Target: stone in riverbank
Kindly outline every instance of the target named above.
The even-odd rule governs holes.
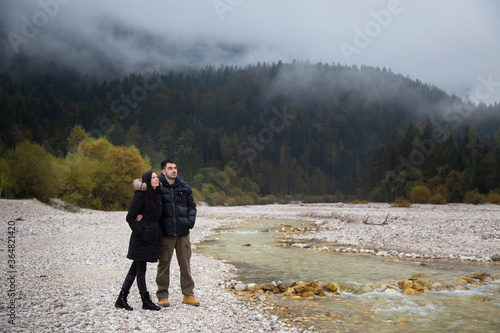
[[[301,281],[297,282],[289,281],[286,284],[280,281],[264,284],[243,284],[240,282],[232,281],[225,285],[229,289],[233,289],[237,294],[241,296],[245,295],[244,291],[248,294],[257,296],[265,294],[281,294],[286,297],[289,297],[293,299],[313,299],[316,297],[320,297],[331,296],[340,294],[340,289],[335,282],[323,284],[321,284],[316,281],[308,283]]]
[[[425,275],[421,273],[414,274],[410,279],[402,280],[394,284],[390,283],[384,285],[379,283],[371,284],[344,284],[340,285],[334,282],[326,283],[318,283],[318,281],[314,281],[307,283],[303,281],[295,282],[285,284],[280,281],[264,284],[245,284],[235,281],[230,282],[224,287],[234,290],[238,296],[245,296],[246,301],[252,298],[262,299],[263,295],[280,295],[284,297],[288,297],[292,300],[312,299],[341,295],[342,292],[357,294],[362,294],[370,292],[398,292],[407,295],[413,295],[423,293],[426,291],[437,291],[446,290],[469,289],[472,287],[478,287],[495,280],[490,274],[484,272],[480,272],[469,276],[461,277],[457,280],[456,285],[449,285],[443,286],[443,284],[419,279],[417,278],[425,278]],[[261,300],[267,300],[266,296]]]
[[[304,243],[294,243],[290,244],[280,243],[272,246],[301,248],[313,251],[322,252],[352,253],[366,254],[384,257],[393,257],[404,258],[419,259],[417,258],[426,259],[453,260],[498,264],[500,263],[500,255],[495,255],[491,257],[479,258],[475,256],[459,256],[451,254],[449,255],[437,255],[413,253],[406,253],[393,250],[388,251],[375,249],[359,249],[348,247],[349,248],[342,247],[334,248],[330,248],[326,246],[320,247],[315,246]]]
[[[399,289],[400,288],[403,292],[403,293],[407,295],[411,295],[419,293],[423,293],[425,290],[424,282],[423,282],[419,280],[403,280],[398,282]]]
[[[413,295],[418,293],[422,293],[426,291],[439,291],[443,290],[444,286],[440,283],[435,283],[416,279],[416,277],[426,277],[422,274],[415,274],[411,279],[399,281],[397,284],[404,294],[409,295]],[[446,289],[451,290],[462,289],[472,287],[476,288],[482,286],[488,282],[494,281],[494,278],[489,274],[484,272],[480,272],[469,276],[460,277],[455,285],[450,285],[446,286]]]

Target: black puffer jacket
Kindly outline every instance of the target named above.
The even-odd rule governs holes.
[[[167,181],[164,175],[162,173],[160,176],[161,187],[160,192],[162,196],[163,210],[160,224],[163,231],[163,236],[184,236],[189,234],[190,230],[193,226],[194,228],[197,210],[190,186],[180,177],[178,175],[175,181],[171,186]]]
[[[139,179],[133,181],[136,190],[126,217],[126,220],[132,230],[127,257],[133,260],[151,262],[156,262],[158,258],[159,243],[162,237],[159,223],[161,216],[162,209],[160,192],[156,191],[157,209],[151,209],[146,206],[146,184]],[[139,223],[136,220],[137,215],[143,215],[142,219]]]

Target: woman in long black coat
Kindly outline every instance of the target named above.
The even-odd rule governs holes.
[[[127,310],[134,310],[127,302],[127,297],[134,281],[136,278],[143,304],[142,308],[150,310],[160,310],[161,308],[151,300],[146,283],[146,270],[147,262],[156,262],[158,259],[158,249],[161,236],[159,221],[161,217],[162,210],[161,197],[158,191],[161,185],[157,174],[152,171],[142,174],[142,180],[138,179],[134,180],[134,187],[136,190],[130,207],[127,214],[126,219],[132,231],[129,243],[127,258],[133,260],[132,264],[128,272],[115,305],[118,308],[123,308]],[[139,214],[143,217],[138,219]]]

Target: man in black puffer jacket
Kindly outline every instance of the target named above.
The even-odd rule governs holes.
[[[156,281],[158,287],[157,296],[159,300],[159,306],[169,307],[168,294],[170,276],[169,271],[174,249],[176,253],[177,259],[180,269],[181,289],[184,296],[183,303],[195,306],[199,306],[201,303],[194,298],[194,282],[192,278],[190,269],[191,247],[190,236],[189,238],[190,229],[194,227],[196,216],[196,206],[191,189],[188,184],[177,175],[177,168],[174,161],[167,159],[161,163],[161,169],[160,181],[162,185],[160,192],[162,196],[162,203],[163,207],[162,216],[160,223],[162,229],[163,235],[159,250],[159,260]]]

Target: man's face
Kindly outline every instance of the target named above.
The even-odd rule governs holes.
[[[175,180],[177,176],[177,169],[176,164],[172,163],[167,163],[165,167],[162,171],[166,178],[171,180]]]

